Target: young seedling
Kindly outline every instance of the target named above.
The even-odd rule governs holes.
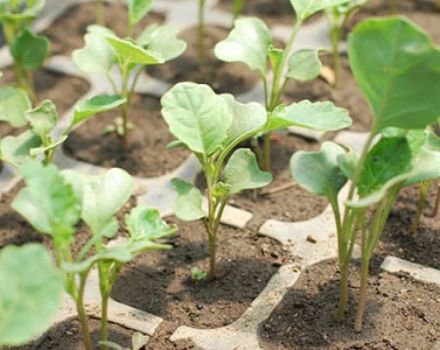
[[[0,140],[0,159],[16,167],[18,167],[30,159],[43,158],[44,162],[48,163],[52,162],[56,149],[61,146],[68,137],[70,132],[89,119],[97,114],[117,107],[125,103],[125,100],[115,95],[101,95],[80,101],[75,105],[72,118],[70,123],[62,132],[57,132],[56,128],[59,118],[55,105],[49,100],[45,100],[37,107],[33,108],[30,100],[24,90],[11,86],[0,86],[0,119],[9,123],[12,127],[19,128],[27,127],[27,129],[17,136],[8,136]]]
[[[61,275],[54,265],[50,254],[42,245],[31,243],[19,247],[10,245],[0,249],[0,346],[15,346],[22,345],[39,335],[48,327],[50,321],[60,306],[63,286]]]
[[[188,148],[199,159],[206,182],[207,210],[202,209],[203,196],[200,190],[191,184],[175,178],[172,183],[178,194],[173,208],[178,218],[186,221],[203,220],[207,232],[209,247],[209,279],[215,278],[216,248],[218,232],[225,207],[232,196],[245,190],[261,188],[269,184],[272,180],[271,174],[260,170],[254,153],[249,149],[237,148],[243,142],[276,129],[291,126],[298,126],[312,128],[344,128],[351,122],[345,110],[333,106],[330,102],[314,103],[305,101],[287,106],[282,105],[269,114],[264,107],[257,103],[242,104],[235,101],[232,95],[217,95],[209,86],[190,83],[181,83],[176,85],[162,97],[162,112],[171,132],[178,139],[171,146]]]
[[[8,44],[11,55],[14,61],[15,78],[18,86],[27,92],[33,102],[37,101],[36,100],[33,78],[33,72],[42,66],[49,52],[49,42],[46,37],[36,35],[31,31],[30,27],[33,21],[44,6],[46,0],[4,0],[0,2],[0,21],[2,25],[6,43]]]
[[[321,68],[318,50],[300,50],[292,53],[296,37],[303,24],[309,17],[318,12],[344,3],[349,0],[317,0],[313,1],[291,0],[292,5],[296,13],[296,22],[285,49],[274,48],[271,33],[265,23],[257,18],[243,18],[235,21],[235,25],[227,39],[217,44],[215,48],[215,55],[221,60],[228,62],[241,62],[245,64],[251,69],[258,72],[263,83],[265,95],[265,102],[267,113],[271,113],[279,106],[287,84],[289,80],[306,81],[312,80],[319,76]],[[271,132],[264,135],[263,148],[261,152],[260,164],[264,170],[269,170],[271,161]]]
[[[85,37],[85,46],[81,49],[74,51],[73,60],[79,69],[85,72],[97,74],[105,76],[111,85],[114,93],[123,97],[126,102],[121,106],[122,134],[123,143],[127,146],[129,123],[129,108],[135,91],[136,85],[146,66],[165,63],[179,56],[186,48],[186,43],[176,37],[178,29],[172,26],[153,24],[149,26],[136,38],[132,38],[135,25],[147,14],[151,7],[151,1],[131,0],[128,2],[129,8],[128,32],[129,37],[122,39],[109,29],[96,25],[88,27]]]
[[[379,241],[390,211],[399,191],[404,187],[438,178],[440,174],[440,140],[429,127],[440,116],[440,102],[434,97],[440,95],[440,50],[434,47],[428,36],[407,20],[395,16],[388,19],[372,19],[359,24],[349,38],[349,56],[351,68],[358,83],[368,100],[372,109],[373,123],[370,135],[359,156],[354,151],[347,152],[341,147],[332,143],[324,143],[320,152],[298,152],[292,157],[291,166],[292,174],[297,183],[314,194],[328,197],[334,212],[338,239],[340,275],[340,298],[338,317],[343,319],[348,298],[348,269],[357,235],[361,237],[361,285],[355,324],[356,331],[361,331],[367,294],[369,265],[373,252]],[[340,190],[349,179],[351,183],[346,200],[342,202],[338,195]]]
[[[370,0],[351,0],[343,4],[326,9],[326,12],[330,27],[329,30],[329,36],[332,49],[333,63],[334,79],[333,86],[337,89],[340,83],[341,74],[340,45],[344,28],[346,27],[347,21],[353,13],[366,4]]]
[[[90,334],[84,300],[87,281],[92,269],[97,268],[101,298],[101,341],[108,342],[108,304],[111,291],[121,268],[139,254],[148,250],[167,249],[170,247],[156,242],[156,241],[173,233],[176,228],[168,225],[162,220],[158,211],[141,205],[133,209],[125,217],[125,226],[128,236],[121,241],[113,241],[106,246],[106,241],[115,237],[119,231],[119,223],[115,216],[128,201],[133,192],[134,184],[132,177],[122,169],[112,169],[99,176],[84,175],[70,170],[61,172],[53,165],[44,165],[37,161],[30,161],[20,168],[27,186],[19,192],[11,206],[22,215],[40,233],[49,235],[53,241],[57,264],[63,276],[65,290],[75,303],[79,320],[81,324],[85,349],[89,350],[94,349]],[[77,224],[81,220],[88,226],[91,235],[78,254],[73,249]],[[108,348],[103,344],[102,349]]]
[[[191,278],[194,283],[197,284],[204,280],[208,277],[208,273],[205,271],[197,267],[193,267],[191,270]]]

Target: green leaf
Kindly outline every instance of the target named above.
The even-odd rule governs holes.
[[[382,138],[367,154],[359,180],[357,184],[358,192],[362,198],[376,191],[382,187],[392,179],[410,171],[412,167],[412,153],[407,139],[394,137],[392,138]]]
[[[128,4],[129,20],[130,25],[134,25],[141,21],[147,14],[151,9],[152,5],[152,0],[128,0]]]
[[[268,131],[291,126],[296,126],[324,131],[337,130],[345,128],[350,126],[352,122],[346,110],[335,106],[330,102],[315,102],[313,103],[307,100],[287,106],[279,106],[269,117],[268,125],[265,127]]]
[[[130,236],[130,240],[135,241],[140,241],[144,240],[151,241],[170,235],[175,232],[177,228],[176,225],[169,225],[162,219],[159,210],[149,208],[143,205],[141,205],[131,210],[131,212],[125,216],[125,222]]]
[[[289,59],[287,77],[290,79],[294,79],[302,82],[314,80],[316,78],[320,75],[322,65],[319,56],[319,50],[311,50],[305,49],[294,52]]]
[[[122,98],[117,95],[99,95],[88,99],[79,101],[75,106],[73,114],[72,127],[76,126],[97,114],[113,109],[125,103],[126,103],[126,99]]]
[[[70,180],[78,183],[73,184],[78,194],[82,197],[83,208],[81,217],[91,229],[93,235],[104,236],[112,236],[119,226],[114,216],[118,213],[124,205],[128,201],[134,190],[134,180],[127,172],[121,169],[115,168],[107,171],[105,174],[96,176],[90,175],[81,175],[70,172],[63,174]]]
[[[247,65],[253,70],[257,70],[265,76],[267,69],[268,52],[272,44],[272,37],[270,31],[263,21],[257,18],[243,18],[235,21],[234,29],[230,33],[227,39],[219,43],[215,47],[215,53],[216,57],[223,61],[230,62],[241,62]]]
[[[193,152],[204,154],[208,156],[214,153],[227,137],[227,132],[231,125],[233,117],[231,112],[225,100],[220,96],[216,95],[209,86],[192,83],[179,83],[164,95],[161,100],[162,108],[162,113],[173,135],[188,146]]]
[[[164,25],[158,26],[154,24],[146,28],[144,31],[136,41],[140,45],[147,48],[148,50],[157,54],[165,63],[181,55],[186,50],[187,46],[186,42],[177,38],[177,35],[179,31],[178,27],[171,25]]]
[[[399,17],[393,17],[385,19],[372,19],[365,21],[358,25],[349,38],[349,54],[351,67],[357,81],[367,98],[373,110],[374,128],[376,132],[388,127],[398,127],[407,129],[416,128],[424,128],[437,120],[440,114],[440,51],[433,44],[427,35],[409,21]]]
[[[334,7],[348,2],[350,0],[290,0],[291,3],[296,13],[298,20],[303,21],[314,14],[320,11],[325,9]]]
[[[53,165],[44,166],[39,161],[30,161],[21,168],[21,173],[25,180],[26,188],[22,189],[12,203],[12,207],[24,217],[38,232],[51,235],[59,241],[70,242],[75,231],[74,228],[79,220],[81,211],[81,202],[74,192],[72,186],[67,183],[57,168]]]
[[[96,26],[91,28],[89,26],[88,31],[93,30],[84,36],[85,44],[83,48],[75,50],[72,55],[73,63],[81,70],[88,73],[107,74],[115,62],[115,52],[105,39],[105,34],[101,32],[101,27]]]
[[[43,8],[45,4],[45,0],[28,0],[20,1],[2,0],[0,3],[0,19],[5,21],[14,22],[19,25],[27,22],[33,20]]]
[[[250,103],[244,104],[237,102],[233,96],[228,94],[220,95],[226,102],[229,108],[230,112],[233,116],[232,123],[228,131],[228,136],[225,143],[231,142],[247,134],[248,135],[255,133],[265,125],[267,121],[267,113],[265,108],[258,103]]]
[[[2,86],[0,89],[0,120],[4,120],[10,124],[14,127],[20,127],[25,126],[27,122],[25,117],[25,113],[32,108],[31,102],[26,93],[22,90],[18,88],[11,86]]]
[[[128,40],[121,39],[115,36],[107,36],[106,38],[107,42],[111,45],[115,52],[119,63],[124,66],[130,67],[137,64],[144,65],[151,65],[155,64],[164,63],[163,58],[157,53],[144,48]]]
[[[49,134],[54,128],[58,120],[58,115],[56,107],[52,101],[48,100],[44,100],[41,105],[32,110],[31,110],[26,113],[26,118],[29,122],[31,131],[40,137],[44,144],[46,145],[50,138]]]
[[[338,158],[346,153],[343,148],[331,142],[326,142],[321,146],[321,150],[316,152],[310,152],[300,151],[295,153],[291,159],[290,164],[290,168],[292,176],[299,185],[308,191],[314,194],[327,197],[331,201],[336,202],[338,193],[347,181],[347,177],[345,176],[338,163]]]
[[[35,148],[39,148],[42,144],[41,139],[29,130],[24,132],[18,136],[8,136],[0,141],[0,152],[2,160],[11,164],[16,167],[18,167],[24,164],[33,158],[31,151]]]
[[[172,187],[177,191],[177,196],[173,204],[173,210],[178,218],[182,220],[188,221],[192,221],[200,219],[206,216],[202,209],[202,194],[198,188],[191,184],[182,180],[178,179],[172,179]]]
[[[12,43],[10,47],[11,54],[14,59],[14,61],[23,67],[29,70],[35,70],[42,66],[49,52],[49,42],[47,38],[43,36],[38,36],[34,34],[28,29],[24,29],[15,39]]]
[[[233,194],[238,193],[244,190],[264,187],[272,182],[272,175],[268,172],[264,172],[259,169],[255,154],[249,149],[239,149],[234,152],[226,165],[224,171],[224,180],[226,184],[230,186],[230,193]]]
[[[63,282],[60,274],[54,266],[50,254],[43,246],[36,244],[28,244],[20,247],[8,246],[2,249],[0,253],[0,346],[24,344],[40,334],[48,327],[49,323],[61,304],[61,295],[63,288]]]

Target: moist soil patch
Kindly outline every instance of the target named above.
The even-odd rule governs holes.
[[[278,271],[279,267],[289,261],[286,250],[274,240],[261,236],[250,230],[241,230],[222,225],[219,232],[217,250],[217,271],[215,280],[195,283],[191,280],[191,268],[196,267],[207,269],[208,263],[208,250],[204,225],[200,221],[187,223],[177,221],[174,217],[169,220],[178,223],[178,232],[169,241],[173,248],[167,251],[149,252],[137,258],[131,263],[123,268],[113,290],[112,297],[120,302],[159,316],[169,323],[169,330],[160,332],[163,337],[153,337],[152,341],[154,345],[148,345],[153,349],[165,349],[172,348],[167,335],[178,326],[184,325],[207,329],[225,326],[237,320],[263,290],[273,275]]]
[[[84,346],[82,342],[82,336],[80,323],[76,318],[60,323],[60,324],[52,328],[38,341],[29,345],[25,346],[10,348],[14,350],[83,350]],[[109,340],[119,345],[127,348],[131,348],[131,338],[134,332],[116,324],[109,323]],[[96,319],[90,318],[89,323],[91,335],[96,348],[99,348],[98,344],[100,340],[100,321]]]
[[[317,142],[309,141],[297,136],[286,134],[274,134],[274,138],[272,144],[272,163],[271,167],[274,178],[273,182],[268,186],[257,193],[254,191],[247,191],[235,196],[231,199],[230,204],[234,206],[251,212],[254,216],[249,226],[256,230],[268,219],[275,219],[290,222],[301,221],[311,219],[322,213],[328,205],[328,201],[323,197],[313,196],[294,183],[291,175],[289,166],[292,155],[299,150],[311,151],[320,149]]]
[[[178,58],[166,64],[158,66],[153,66],[148,69],[149,74],[158,79],[173,83],[185,81],[208,84],[218,93],[230,93],[236,95],[248,91],[256,85],[258,81],[258,75],[250,70],[248,67],[241,63],[231,63],[223,62],[217,59],[214,54],[214,46],[227,37],[229,30],[221,27],[205,25],[202,45],[200,45],[199,31],[198,28],[192,28],[184,31],[179,35],[181,39],[185,40],[188,45],[187,50]]]
[[[72,6],[49,27],[45,32],[51,42],[51,55],[65,55],[70,56],[73,50],[84,47],[84,41],[83,37],[87,31],[87,27],[97,23],[96,15],[97,3],[87,3],[78,5]],[[109,28],[116,32],[118,36],[123,37],[127,36],[127,29],[128,11],[122,0],[117,2],[105,4],[105,25]],[[149,25],[155,23],[162,23],[165,19],[163,15],[155,12],[151,12],[135,27],[135,35],[140,34],[141,31]]]
[[[42,101],[48,99],[52,100],[56,106],[60,117],[65,113],[80,99],[86,94],[90,87],[88,83],[82,79],[43,69],[36,71],[34,75],[35,85],[35,89],[38,95],[37,97],[39,101]],[[3,136],[20,133],[21,129],[12,128],[7,122],[0,122],[0,136]],[[2,83],[7,84],[15,84],[15,75],[12,68],[8,68],[3,71],[4,75],[2,79]]]
[[[255,16],[261,19],[269,25],[293,25],[295,19],[295,15],[292,6],[288,0],[246,0],[243,8],[242,15],[247,16]],[[232,14],[232,0],[220,0],[218,6],[225,11]]]
[[[351,294],[346,317],[342,323],[336,321],[335,315],[339,294],[339,277],[335,261],[328,261],[309,268],[291,289],[263,327],[260,342],[263,350],[301,350],[305,349],[340,350],[344,349],[381,350],[407,350],[431,349],[435,342],[440,340],[440,320],[438,316],[440,312],[440,288],[433,285],[419,283],[404,276],[396,276],[380,270],[381,259],[375,259],[372,264],[368,297],[363,332],[357,335],[354,330],[354,321],[359,283],[359,269],[357,265],[351,269],[350,290]]]
[[[175,139],[169,132],[167,125],[160,113],[160,100],[153,97],[136,95],[133,99],[129,114],[129,121],[134,124],[128,135],[128,142],[125,147],[121,139],[115,132],[105,133],[105,128],[113,123],[120,113],[119,109],[114,110],[93,118],[74,131],[64,145],[66,153],[75,158],[93,164],[109,168],[114,167],[119,167],[128,171],[131,175],[147,177],[153,177],[163,175],[175,169],[182,164],[188,155],[188,151],[181,149],[167,150],[166,145]]]

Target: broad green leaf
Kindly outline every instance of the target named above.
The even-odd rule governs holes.
[[[25,68],[29,70],[35,70],[42,66],[48,54],[49,50],[49,42],[47,38],[43,36],[38,36],[34,34],[28,29],[24,29],[15,39],[12,43],[10,47],[11,54],[16,62]]]
[[[123,65],[129,66],[138,65],[136,64],[145,65],[151,65],[155,64],[164,63],[163,58],[157,53],[144,48],[128,40],[121,39],[115,36],[109,36],[105,38],[114,50],[116,54],[118,62]]]
[[[410,146],[406,138],[382,138],[369,152],[366,157],[360,177],[357,186],[360,197],[364,197],[378,190],[392,179],[403,174],[407,173],[411,170],[412,154]]]
[[[234,152],[226,165],[224,171],[224,180],[227,185],[229,185],[230,194],[238,193],[244,190],[261,188],[266,186],[272,182],[272,175],[268,172],[264,172],[259,169],[255,154],[249,149],[239,149]]]
[[[58,115],[55,104],[50,100],[46,100],[41,103],[41,105],[31,110],[26,113],[26,118],[30,125],[31,131],[40,137],[45,145],[50,138],[49,134],[54,128],[58,120]]]
[[[126,100],[117,95],[99,95],[88,99],[80,101],[75,105],[73,115],[72,126],[76,126],[97,114],[113,109],[125,103]]]
[[[272,44],[272,39],[270,31],[263,21],[257,18],[243,18],[235,21],[234,29],[230,33],[227,39],[219,43],[215,47],[215,56],[221,60],[228,62],[241,62],[247,65],[253,70],[257,70],[265,76],[267,69],[268,52]]]
[[[81,70],[88,73],[107,74],[115,62],[115,54],[112,48],[105,39],[105,34],[100,32],[99,28],[94,31],[91,32],[85,35],[85,45],[83,48],[75,50],[72,55],[73,63]]]
[[[204,154],[208,156],[214,153],[227,137],[227,132],[231,125],[233,116],[225,100],[220,96],[216,95],[209,86],[192,83],[179,83],[164,95],[161,100],[162,108],[162,113],[173,135],[188,146],[193,152]]]
[[[186,42],[176,37],[179,31],[178,27],[171,25],[164,25],[158,26],[153,24],[145,29],[144,31],[137,40],[138,44],[157,54],[165,63],[181,55],[186,50],[187,46]]]
[[[305,49],[294,52],[289,59],[287,77],[293,79],[303,82],[313,80],[319,76],[321,69],[322,65],[319,56],[319,50],[311,50]]]
[[[8,122],[14,127],[20,127],[25,126],[27,122],[25,117],[25,113],[32,108],[31,102],[26,93],[22,90],[18,88],[11,86],[2,86],[0,89],[0,119]]]
[[[440,114],[440,51],[433,44],[427,35],[410,22],[400,17],[392,17],[384,19],[372,19],[365,21],[358,25],[349,38],[349,55],[351,68],[358,83],[372,107],[375,131],[379,131],[387,127],[398,127],[407,129],[416,128],[424,128],[437,120]]]
[[[118,213],[126,202],[128,201],[134,190],[134,180],[127,172],[121,169],[115,168],[107,171],[105,174],[96,176],[90,175],[81,175],[82,187],[81,191],[83,208],[81,217],[90,228],[94,235],[103,236],[109,236],[113,234],[118,225],[114,215]],[[67,175],[70,179],[76,174]],[[73,186],[78,190],[78,184]]]
[[[228,94],[220,95],[226,102],[232,115],[233,115],[232,123],[228,131],[228,136],[226,142],[226,144],[235,140],[245,135],[250,135],[257,132],[267,123],[267,113],[264,107],[258,103],[250,103],[244,104],[237,102],[233,96]]]
[[[152,0],[128,0],[129,24],[134,25],[141,21],[147,14],[151,9],[152,5]]]
[[[12,203],[12,207],[24,217],[35,229],[41,233],[48,234],[58,241],[70,242],[75,231],[74,228],[79,220],[81,211],[81,203],[71,187],[60,174],[58,169],[53,165],[44,166],[39,161],[30,161],[21,168],[21,172],[25,180],[26,188],[22,189]]]
[[[24,164],[33,158],[31,151],[35,148],[39,148],[42,144],[42,140],[35,134],[28,130],[24,132],[18,136],[8,136],[0,141],[0,152],[2,160],[11,164],[16,167],[18,167]]]
[[[178,179],[172,179],[172,187],[177,191],[177,196],[173,204],[173,210],[178,218],[182,220],[188,221],[192,221],[200,219],[206,216],[202,209],[202,194],[198,188],[191,184],[182,180]]]
[[[348,2],[350,0],[290,0],[291,3],[296,13],[298,20],[303,21],[314,14],[320,11],[325,9],[334,7]]]
[[[336,201],[338,193],[347,181],[347,177],[345,176],[338,163],[338,158],[346,153],[344,149],[336,144],[329,142],[324,142],[320,151],[314,152],[310,152],[300,151],[295,153],[291,159],[290,164],[290,168],[292,176],[299,185],[308,191],[314,194],[327,197],[331,201]]]
[[[50,254],[43,246],[36,244],[28,244],[20,247],[8,246],[0,250],[0,346],[9,345],[21,345],[39,335],[48,327],[49,323],[61,304],[61,295],[63,288],[62,277],[53,264]]]
[[[330,102],[315,102],[313,103],[307,100],[287,106],[279,106],[269,117],[268,125],[266,127],[267,130],[272,130],[292,126],[296,126],[318,130],[326,131],[343,129],[350,126],[352,122],[346,110],[335,106]]]
[[[130,237],[130,241],[143,241],[141,240],[152,241],[170,235],[175,232],[177,228],[176,225],[169,225],[162,219],[158,210],[149,208],[143,205],[141,205],[133,209],[132,209],[130,213],[125,216],[125,221]]]

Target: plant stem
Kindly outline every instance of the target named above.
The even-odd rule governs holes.
[[[432,182],[430,181],[425,181],[420,184],[419,195],[419,201],[417,211],[413,222],[410,230],[411,234],[415,234],[419,225],[421,217],[426,206],[426,199],[428,194],[431,187]]]
[[[121,70],[122,82],[121,96],[126,99],[126,103],[122,104],[120,109],[121,111],[122,120],[123,124],[122,126],[123,130],[122,140],[123,144],[123,147],[126,149],[128,145],[128,122],[129,100],[129,94],[128,87],[129,75],[130,77],[129,71],[127,67],[123,67]]]
[[[209,280],[211,280],[215,279],[216,265],[216,235],[212,233],[208,234],[209,240],[209,272],[208,276]]]
[[[397,1],[398,0],[388,0],[389,2],[389,10],[391,14],[394,14],[398,12]]]
[[[108,307],[109,295],[101,292],[101,341],[105,341],[104,342],[108,340]],[[105,345],[100,344],[100,349],[102,350],[106,350],[109,348]]]
[[[233,21],[235,21],[241,13],[243,9],[245,1],[246,0],[233,0]]]
[[[94,348],[90,333],[88,322],[88,318],[85,310],[84,303],[84,294],[88,275],[88,271],[81,273],[80,278],[80,283],[79,287],[78,294],[75,301],[77,310],[78,318],[80,322],[82,331],[83,339],[83,343],[86,350],[94,350]]]
[[[335,25],[330,30],[331,43],[332,47],[333,62],[334,78],[333,87],[337,89],[339,85],[341,76],[341,64],[339,48],[340,44],[340,37],[341,35],[340,28]]]
[[[356,313],[355,324],[355,332],[361,332],[362,328],[363,321],[363,317],[366,303],[368,288],[369,263],[369,259],[363,251],[362,257],[361,270],[361,280],[359,300],[357,309]]]
[[[348,265],[344,265],[346,266],[340,266],[340,282],[339,291],[340,289],[339,302],[337,312],[337,320],[342,321],[344,317],[348,300],[349,295],[348,280],[349,274]]]
[[[105,9],[104,0],[98,0],[96,6],[96,21],[98,25],[104,26],[105,24]]]
[[[205,37],[205,10],[206,0],[198,0],[198,30],[197,45],[198,57],[199,63],[203,63],[203,62],[205,58],[204,41]]]

